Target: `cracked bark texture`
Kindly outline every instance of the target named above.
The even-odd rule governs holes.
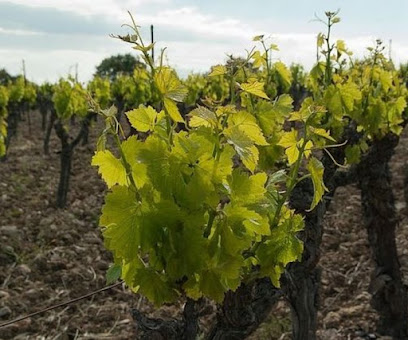
[[[408,332],[407,328],[408,320],[408,306],[407,289],[403,283],[395,240],[395,231],[398,225],[398,218],[396,213],[390,173],[389,162],[399,141],[399,136],[389,134],[380,140],[374,141],[369,152],[358,167],[358,174],[365,227],[367,231],[373,259],[376,267],[371,279],[370,290],[372,297],[372,306],[378,311],[380,318],[377,329],[380,333],[392,336],[395,339],[408,339]]]

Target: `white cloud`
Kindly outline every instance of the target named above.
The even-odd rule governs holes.
[[[205,14],[195,7],[186,7],[175,9],[164,8],[153,15],[134,10],[149,0],[124,0],[120,1],[108,0],[98,0],[97,4],[82,0],[39,0],[30,2],[25,0],[11,0],[15,3],[30,6],[45,6],[73,12],[82,15],[101,15],[101,22],[108,18],[117,22],[118,31],[123,21],[131,21],[126,15],[125,9],[129,6],[130,11],[135,14],[136,22],[146,28],[153,23],[164,35],[157,43],[157,51],[166,46],[170,64],[175,66],[183,76],[190,71],[207,71],[212,65],[226,61],[226,54],[245,55],[245,49],[250,49],[256,44],[250,40],[254,35],[268,33],[259,28],[259,23],[244,23],[233,18]],[[29,77],[40,82],[44,80],[56,81],[58,77],[66,75],[70,66],[79,62],[80,79],[87,80],[93,75],[96,66],[103,58],[114,54],[132,52],[130,45],[114,42],[109,38],[97,37],[88,43],[85,35],[63,37],[62,41],[67,44],[67,48],[53,44],[53,39],[62,39],[51,35],[44,49],[29,50],[26,46],[14,50],[4,45],[0,51],[0,64],[5,67],[12,73],[19,73],[21,68],[21,59],[25,58]],[[281,60],[288,64],[295,62],[303,64],[306,68],[310,68],[316,60],[316,35],[297,32],[271,34],[271,41],[278,44],[280,51],[273,53],[273,58]],[[373,45],[375,38],[369,35],[357,35],[349,37],[338,37],[344,40],[358,58],[366,54],[366,47]],[[397,63],[408,59],[408,45],[401,41],[395,40],[393,46],[393,58]],[[37,32],[0,28],[0,34],[29,35],[37,35]],[[170,4],[171,0],[151,0],[156,3]],[[178,38],[172,38],[172,34],[177,34]]]
[[[128,9],[140,7],[140,6],[145,4],[160,3],[162,4],[169,3],[170,0],[98,0],[94,1],[80,0],[33,0],[35,1],[27,0],[0,0],[0,3],[5,2],[32,7],[41,7],[52,8],[64,11],[66,11],[86,16],[95,15],[102,15],[107,16],[103,19],[109,19],[110,16],[114,16],[123,15]]]
[[[160,26],[166,26],[170,28],[175,28],[184,30],[186,32],[192,32],[202,36],[213,37],[218,37],[245,40],[255,35],[255,31],[250,25],[242,23],[238,20],[230,18],[218,18],[211,15],[206,15],[202,13],[195,7],[185,7],[177,9],[161,11],[154,15],[142,15],[134,17],[139,24],[147,25],[152,24]]]
[[[26,66],[27,78],[36,82],[41,83],[45,81],[53,82],[57,81],[60,77],[66,77],[69,73],[74,75],[75,69],[75,64],[78,64],[78,70],[79,80],[85,82],[91,79],[97,65],[102,61],[102,59],[111,55],[110,50],[100,51],[88,51],[67,49],[65,50],[41,51],[35,51],[22,49],[14,50],[0,49],[0,57],[1,63],[10,74],[21,74],[22,70],[22,61],[24,58]],[[119,50],[118,53],[123,53],[123,50]]]
[[[0,34],[10,35],[25,36],[36,36],[45,34],[43,32],[39,32],[26,30],[12,29],[8,29],[1,27],[0,28]]]

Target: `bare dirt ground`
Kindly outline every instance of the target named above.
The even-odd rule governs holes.
[[[43,133],[40,128],[39,115],[33,114],[33,133],[29,134],[26,122],[20,124],[18,137],[12,141],[7,161],[0,164],[0,323],[85,294],[105,286],[105,273],[111,261],[111,255],[104,250],[102,238],[97,224],[106,188],[95,170],[90,165],[98,129],[91,129],[90,145],[80,146],[75,150],[68,207],[63,210],[55,209],[55,196],[59,173],[59,141],[53,133],[50,148],[50,156],[44,156],[42,150]],[[320,339],[380,339],[374,328],[376,313],[370,306],[370,296],[367,291],[373,266],[366,234],[362,222],[359,191],[351,186],[338,191],[326,217],[321,263],[323,270],[318,334]],[[163,317],[171,317],[178,313],[177,307],[164,307],[157,311],[140,296],[129,292],[123,287],[117,287],[87,299],[25,320],[0,330],[0,339],[137,339],[135,326],[130,314],[131,307]],[[392,161],[397,208],[400,218],[397,240],[404,276],[408,279],[408,225],[403,190],[404,166],[407,161],[408,138],[404,136]],[[290,321],[288,308],[283,301],[272,312],[269,319],[250,339],[290,339]]]

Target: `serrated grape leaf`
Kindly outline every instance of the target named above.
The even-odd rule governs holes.
[[[212,70],[209,75],[210,77],[215,76],[223,75],[227,73],[227,70],[225,66],[223,65],[217,65],[212,67]]]
[[[240,86],[244,92],[266,99],[270,99],[269,98],[264,91],[264,83],[259,82],[255,80],[255,81],[250,82],[241,84]]]
[[[267,175],[262,172],[250,176],[238,170],[234,170],[231,177],[228,180],[228,191],[230,195],[231,201],[235,204],[243,205],[243,206],[261,202],[263,201],[266,190],[265,186],[267,179]]]
[[[299,157],[299,153],[297,137],[298,134],[296,130],[293,129],[289,132],[284,132],[278,144],[280,146],[284,147],[285,149],[285,153],[287,156],[289,165],[291,165],[295,163]]]
[[[323,180],[324,166],[317,158],[313,157],[308,161],[307,168],[311,176],[312,182],[313,182],[314,192],[313,200],[311,205],[310,210],[313,210],[323,197],[325,191],[329,190],[325,187]]]
[[[188,89],[181,83],[176,74],[173,70],[167,67],[162,67],[156,72],[155,77],[155,82],[161,94],[165,97],[173,100],[177,102],[182,102],[188,94]]]
[[[278,144],[279,145],[285,148],[291,147],[292,145],[297,144],[298,140],[297,139],[298,133],[295,129],[291,129],[291,131],[283,133],[281,138]]]
[[[256,253],[258,259],[261,267],[261,273],[270,277],[274,285],[278,287],[280,286],[279,279],[283,271],[283,269],[288,263],[301,260],[301,258],[303,251],[303,243],[298,239],[296,235],[305,226],[301,216],[284,210],[283,211],[282,217],[277,227],[271,230],[271,234],[265,242],[261,243]]]
[[[228,127],[232,127],[235,126],[252,140],[254,144],[261,145],[269,145],[264,136],[262,132],[260,127],[257,125],[256,118],[248,112],[244,111],[238,111],[238,112],[230,115],[228,121]]]
[[[175,102],[171,99],[166,97],[165,99],[164,97],[164,106],[172,120],[176,122],[184,122],[184,120],[180,113],[178,108]]]
[[[108,193],[105,200],[105,204],[102,209],[102,214],[100,218],[99,225],[104,227],[103,233],[105,240],[108,249],[112,251],[117,258],[122,258],[130,261],[138,256],[138,248],[140,244],[140,217],[138,213],[139,206],[134,193],[129,188],[121,186],[116,186],[112,188],[112,192]]]
[[[229,146],[223,150],[217,159],[213,158],[214,146],[213,137],[195,132],[190,133],[188,136],[186,132],[180,132],[174,135],[174,146],[171,153],[171,173],[173,178],[173,182],[177,180],[173,185],[175,194],[179,203],[189,209],[197,209],[205,201],[211,206],[216,206],[219,202],[219,198],[216,191],[216,186],[220,186],[222,182],[232,170],[232,157],[234,153],[233,148]],[[175,175],[180,173],[180,177]]]
[[[310,140],[308,140],[305,145],[304,151],[303,152],[306,158],[310,158],[308,157],[312,154],[313,146],[313,142]],[[299,140],[298,146],[299,145],[301,145]],[[303,142],[303,137],[302,139],[302,144]]]
[[[125,156],[127,161],[131,168],[133,178],[138,189],[144,186],[148,181],[147,168],[145,163],[139,161],[139,154],[144,144],[134,135],[129,137],[128,139],[122,142],[121,146],[123,153]]]
[[[269,220],[267,216],[262,216],[256,212],[247,208],[242,206],[238,206],[229,204],[224,210],[225,215],[226,213],[228,225],[230,225],[232,230],[238,234],[238,235],[242,234],[243,227],[247,235],[252,237],[256,235],[269,235],[270,233]]]
[[[103,151],[97,151],[92,159],[92,166],[99,166],[98,172],[104,180],[109,188],[110,188],[116,184],[123,185],[128,185],[126,171],[121,161],[114,156],[108,149]]]
[[[189,114],[191,118],[190,119],[189,123],[190,127],[201,127],[199,126],[211,127],[215,128],[218,126],[218,122],[216,114],[210,110],[203,106],[198,106],[196,109],[192,110]]]
[[[170,303],[176,300],[178,296],[177,292],[167,280],[165,276],[161,274],[150,268],[140,268],[137,272],[134,280],[135,284],[140,286],[139,291],[145,296],[153,303],[158,307],[164,303]]]
[[[217,107],[216,111],[215,112],[217,116],[218,117],[219,117],[231,114],[238,112],[237,111],[236,107],[232,105],[224,105],[226,106],[221,106]]]
[[[224,219],[222,220],[216,220],[216,230],[212,236],[211,234],[213,244],[219,241],[219,247],[221,247],[223,252],[227,254],[234,255],[241,253],[244,249],[248,249],[252,245],[253,239],[249,235],[242,233],[238,235],[234,232],[230,223]]]
[[[287,117],[293,108],[293,102],[292,98],[288,95],[284,94],[279,97],[273,103],[264,101],[257,102],[257,117],[260,125],[265,135],[269,136],[274,133],[278,129],[280,129],[283,122]]]
[[[255,51],[252,56],[253,62],[253,66],[254,68],[258,68],[266,64],[266,61],[264,55],[261,54],[260,51]]]
[[[200,270],[208,261],[208,253],[206,247],[207,239],[203,237],[203,230],[197,227],[197,225],[204,225],[203,215],[201,214],[194,219],[202,223],[198,223],[193,226],[186,226],[185,224],[183,229],[179,228],[169,229],[169,239],[171,239],[171,244],[167,243],[163,250],[166,254],[166,271],[170,278],[176,280],[180,279],[185,275],[189,276]]]
[[[281,115],[286,116],[293,110],[293,101],[292,97],[288,94],[282,94],[284,95],[280,95],[274,103],[274,109],[281,114]]]
[[[276,70],[279,77],[283,85],[288,86],[290,86],[292,80],[292,76],[290,71],[283,62],[276,62],[274,65],[275,70]]]
[[[233,161],[232,159],[235,153],[233,148],[229,145],[225,145],[218,160],[215,164],[215,171],[213,171],[214,180],[221,184],[232,172],[233,170]]]
[[[128,261],[122,261],[121,272],[121,277],[125,282],[128,287],[135,293],[137,293],[139,289],[139,285],[134,282],[136,276],[137,270],[144,267],[144,265],[139,257],[127,262]]]
[[[310,129],[312,132],[313,133],[317,135],[325,138],[334,142],[336,142],[336,140],[332,137],[331,137],[329,132],[324,129],[320,128],[315,128],[311,127]]]
[[[138,156],[138,160],[146,166],[149,180],[153,185],[155,189],[161,192],[162,194],[169,195],[171,187],[169,177],[170,170],[169,161],[169,154],[168,147],[167,143],[160,138],[153,135],[150,135],[143,144]]]
[[[361,100],[362,97],[361,92],[356,84],[351,82],[349,82],[343,85],[338,85],[340,90],[341,98],[343,105],[347,108],[348,112],[353,110],[355,101],[360,100]]]
[[[155,123],[157,115],[158,115],[156,111],[151,106],[145,107],[144,105],[140,105],[138,109],[134,109],[125,113],[132,127],[141,132],[146,132],[154,130]]]
[[[244,165],[252,172],[254,172],[259,160],[259,152],[254,143],[248,136],[237,127],[233,126],[233,127],[229,128],[224,131],[225,136],[226,136],[229,143],[232,144],[237,153],[240,157]]]

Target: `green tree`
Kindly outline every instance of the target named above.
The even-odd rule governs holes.
[[[12,76],[3,68],[4,69],[0,69],[0,85],[7,85],[10,81],[14,80],[15,77]]]
[[[97,66],[95,75],[103,78],[106,77],[113,81],[117,76],[121,74],[126,74],[130,76],[132,75],[134,70],[137,66],[141,67],[145,67],[143,63],[141,62],[135,57],[128,53],[123,55],[119,54],[106,58]]]

